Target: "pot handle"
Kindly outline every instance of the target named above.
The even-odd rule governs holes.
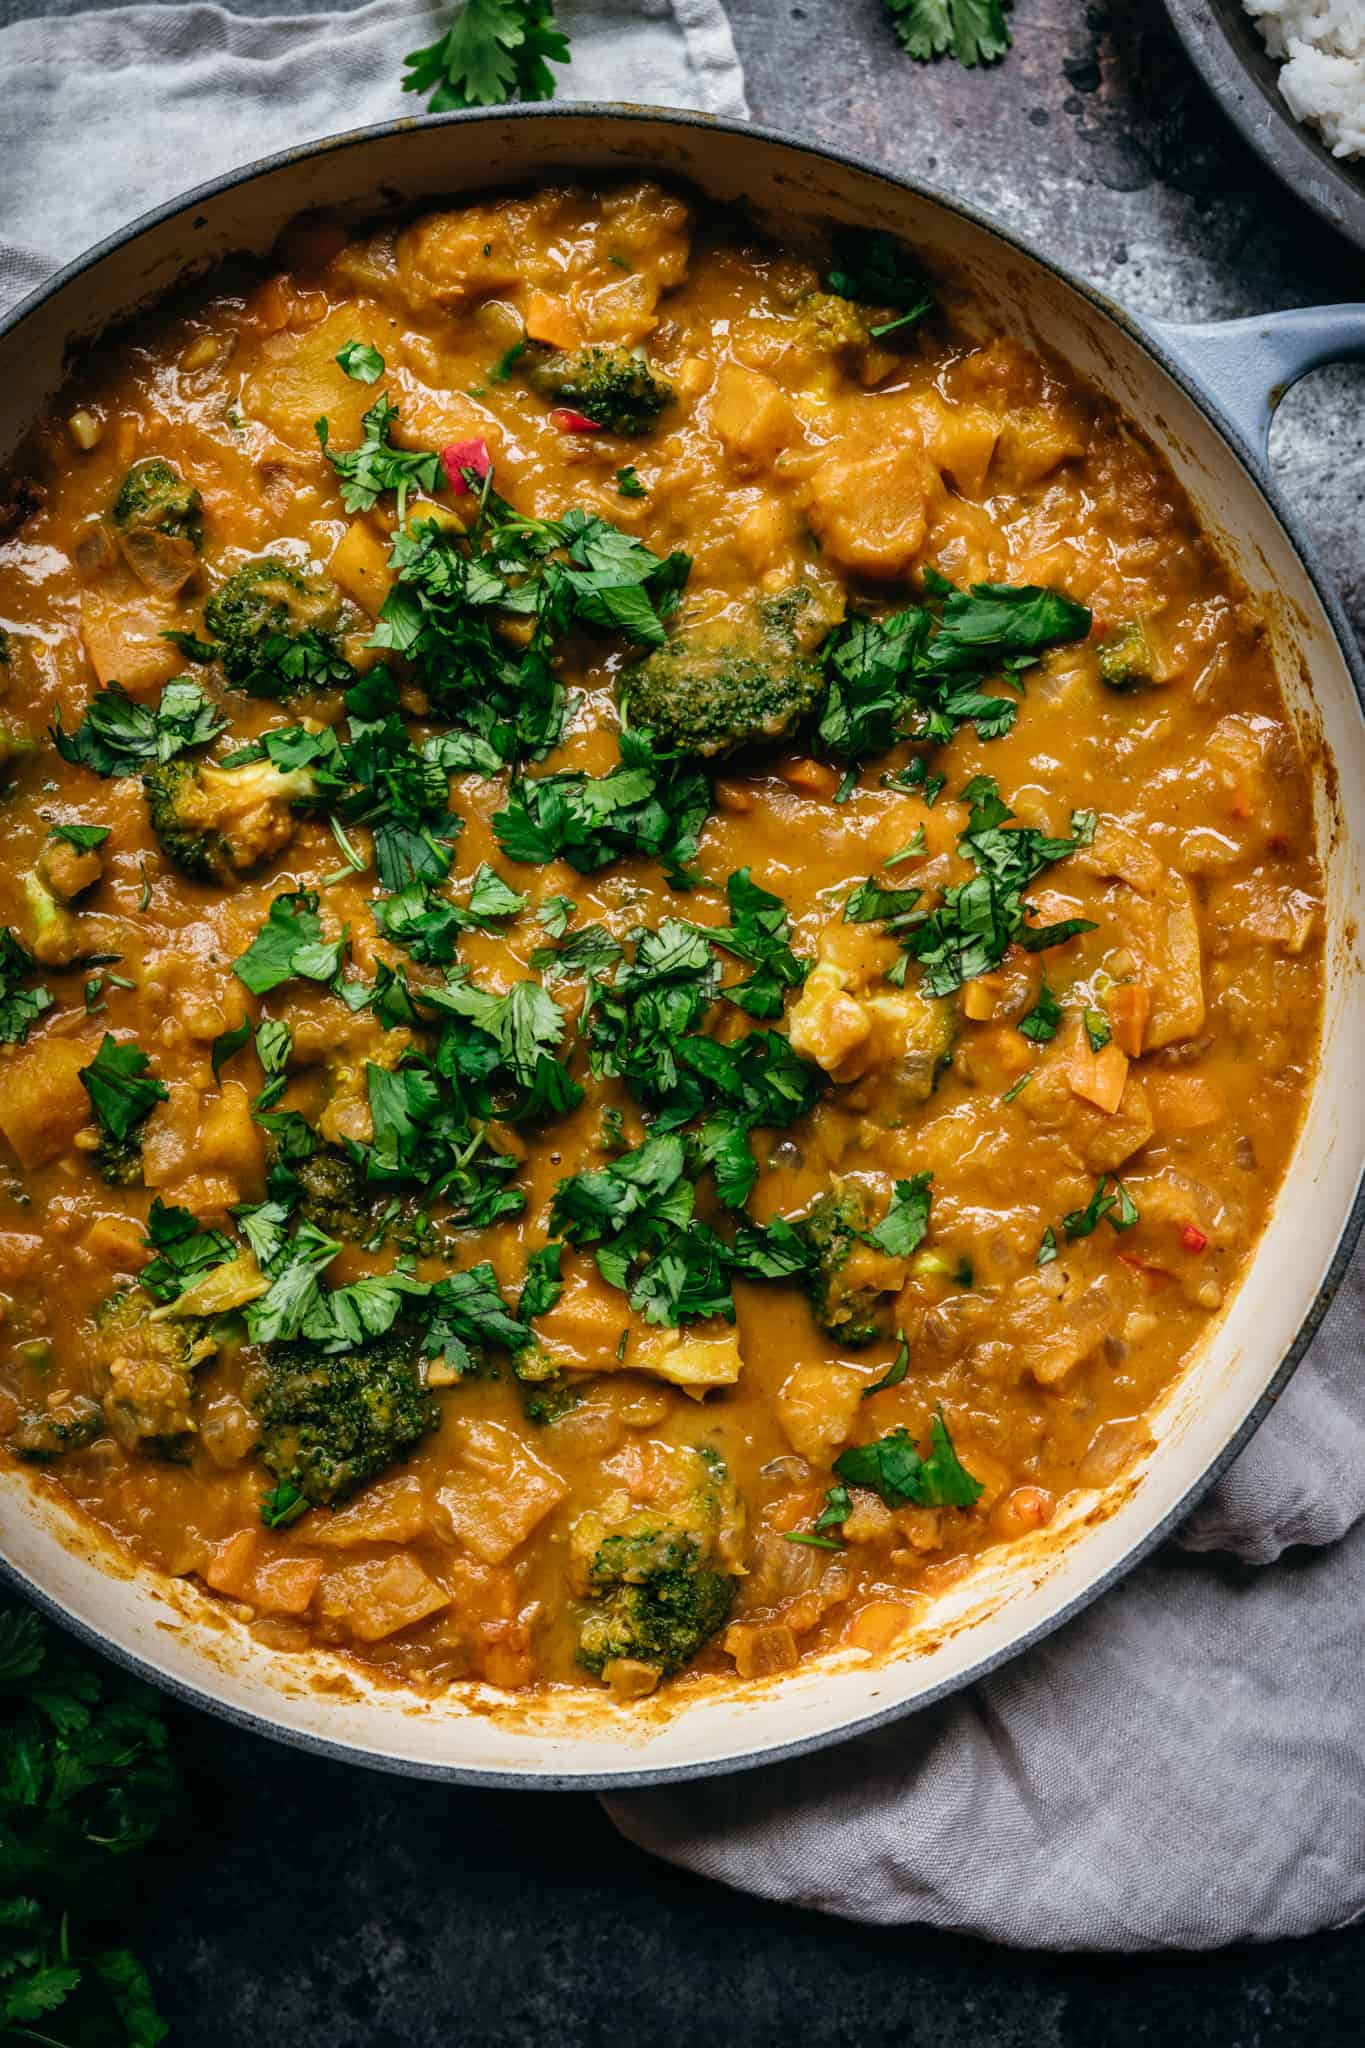
[[[1271,421],[1285,393],[1308,372],[1333,362],[1365,359],[1365,304],[1340,304],[1276,312],[1228,321],[1193,324],[1148,320],[1143,324],[1156,342],[1215,404],[1261,462],[1267,461]]]

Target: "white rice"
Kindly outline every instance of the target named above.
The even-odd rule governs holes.
[[[1283,60],[1279,78],[1280,91],[1296,119],[1314,125],[1337,158],[1365,157],[1365,0],[1242,0],[1246,11],[1257,23],[1272,57]]]

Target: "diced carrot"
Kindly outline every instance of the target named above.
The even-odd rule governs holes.
[[[1131,1059],[1141,1055],[1145,1030],[1151,1002],[1150,991],[1140,982],[1122,983],[1109,992],[1107,1003],[1114,1044]]]
[[[739,1676],[746,1679],[768,1676],[793,1668],[798,1660],[796,1641],[791,1628],[783,1623],[763,1624],[734,1623],[726,1632],[722,1646],[734,1658]]]
[[[536,294],[530,299],[525,316],[525,329],[528,339],[559,349],[577,347],[583,336],[572,311],[562,299],[546,294]]]
[[[1118,1110],[1126,1083],[1129,1063],[1128,1056],[1112,1041],[1094,1053],[1085,1038],[1081,1037],[1073,1048],[1070,1061],[1069,1080],[1073,1094],[1092,1103],[1108,1115]]]
[[[1141,1276],[1149,1289],[1157,1289],[1167,1283],[1172,1277],[1164,1268],[1154,1265],[1135,1254],[1121,1251],[1117,1255],[1119,1261]]]
[[[1207,1234],[1194,1224],[1188,1223],[1181,1228],[1181,1243],[1186,1250],[1196,1254],[1201,1253],[1207,1248],[1208,1240]]]
[[[874,1653],[889,1649],[907,1630],[915,1619],[914,1609],[902,1602],[882,1600],[869,1603],[854,1615],[844,1630],[844,1640],[852,1646]]]
[[[252,1529],[243,1529],[214,1545],[208,1562],[203,1569],[204,1580],[212,1589],[229,1597],[244,1600],[249,1599],[257,1552],[257,1535]]]
[[[1165,1132],[1184,1132],[1206,1128],[1221,1121],[1225,1110],[1224,1098],[1219,1087],[1205,1076],[1192,1073],[1151,1074],[1148,1083],[1148,1092],[1157,1128]]]
[[[830,767],[823,763],[804,757],[786,762],[780,769],[781,778],[793,789],[823,798],[831,798],[839,786],[839,777]]]

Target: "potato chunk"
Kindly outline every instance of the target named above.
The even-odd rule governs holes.
[[[767,468],[798,434],[798,421],[789,400],[772,379],[737,362],[722,363],[709,398],[709,422],[738,471],[746,474]]]
[[[868,454],[831,454],[816,471],[811,481],[810,523],[829,557],[849,570],[874,577],[897,577],[911,570],[925,543],[933,507],[942,487],[936,470],[921,449],[901,443]]]
[[[793,1450],[814,1464],[827,1465],[834,1450],[850,1439],[866,1381],[850,1367],[832,1364],[798,1365],[785,1381],[777,1398],[778,1415]]]
[[[568,1491],[564,1481],[525,1446],[513,1431],[497,1423],[469,1421],[457,1424],[452,1432],[457,1448],[458,1464],[455,1473],[437,1491],[437,1500],[455,1536],[487,1564],[498,1564],[509,1558]]]
[[[0,1130],[24,1168],[45,1164],[69,1148],[77,1132],[90,1121],[90,1102],[78,1073],[93,1059],[93,1048],[68,1039],[48,1038],[27,1046],[14,1060],[0,1064]]]
[[[1193,1036],[1203,1028],[1205,1012],[1201,946],[1197,916],[1189,884],[1131,833],[1107,820],[1096,833],[1094,842],[1074,857],[1091,874],[1116,882],[1114,916],[1151,998],[1141,1042],[1144,1053]]]
[[[450,1604],[451,1595],[407,1552],[398,1552],[383,1560],[352,1563],[325,1574],[317,1596],[321,1615],[361,1642],[375,1642],[413,1626]]]

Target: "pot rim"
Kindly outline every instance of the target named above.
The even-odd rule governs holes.
[[[264,1707],[257,1712],[228,1703],[203,1686],[161,1671],[154,1663],[110,1640],[0,1555],[0,1577],[90,1648],[184,1704],[311,1754],[418,1779],[494,1789],[591,1792],[620,1791],[737,1773],[819,1752],[929,1708],[985,1678],[1061,1629],[1153,1554],[1244,1449],[1284,1390],[1326,1315],[1365,1227],[1365,1168],[1328,1267],[1295,1337],[1262,1394],[1228,1442],[1155,1525],[1062,1606],[1008,1643],[911,1698],[859,1714],[831,1728],[721,1758],[579,1774],[492,1769],[412,1758],[292,1727]],[[65,265],[0,318],[0,346],[19,330],[30,316],[70,284],[153,229],[204,202],[295,164],[410,133],[497,121],[630,123],[724,133],[861,173],[958,216],[1051,273],[1160,366],[1216,430],[1247,482],[1270,506],[1322,604],[1365,717],[1365,658],[1311,541],[1266,466],[1246,445],[1214,396],[1127,310],[987,213],[855,152],[805,142],[772,127],[691,110],[618,102],[566,101],[409,117],[349,130],[271,154],[199,184],[134,218]]]

